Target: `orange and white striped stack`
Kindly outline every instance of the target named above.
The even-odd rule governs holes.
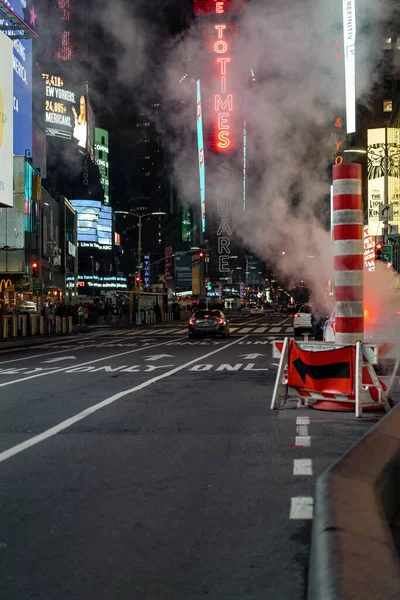
[[[361,165],[357,163],[343,163],[333,166],[333,245],[334,265],[336,329],[336,343],[343,344],[354,344],[358,340],[362,341],[364,332],[364,309],[363,294],[364,290],[363,277],[363,223]]]

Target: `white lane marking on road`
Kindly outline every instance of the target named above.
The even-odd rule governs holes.
[[[76,365],[76,367],[80,367],[92,364],[106,360],[123,356],[144,350],[146,351],[152,348],[162,346],[168,344],[168,342],[159,343],[143,347],[117,354],[103,357]],[[53,374],[65,371],[71,368],[71,364],[70,366],[57,369],[49,372],[39,373],[23,378],[2,383],[0,383],[0,387],[2,387],[26,381],[35,378],[47,375],[53,375]]]
[[[244,359],[252,360],[256,359],[258,357],[264,356],[264,354],[256,353],[252,353],[254,354],[242,354],[238,356],[240,356],[246,358]]]
[[[310,423],[310,418],[305,416],[298,416],[296,419],[296,425],[309,425]]]
[[[291,327],[286,327],[285,330],[286,333],[294,333],[294,329],[291,325]]]
[[[44,358],[44,357],[72,351],[70,347],[64,349],[53,352],[49,352],[44,354],[43,353],[34,355],[27,356],[22,358],[15,359],[11,359],[6,361],[0,361],[0,365],[11,363],[24,361],[36,358]],[[85,349],[93,348],[99,346],[96,344],[92,344],[84,346],[74,346],[74,351],[78,350]]]
[[[230,327],[230,333],[231,333],[237,330],[239,328],[237,327]]]
[[[254,333],[263,333],[269,328],[264,326],[265,327],[260,327],[256,329],[255,329]]]
[[[271,327],[271,330],[270,328],[269,333],[279,333],[281,331],[281,327],[275,326],[277,327]]]
[[[74,356],[66,356],[62,357],[58,357],[42,361],[42,363],[53,363],[62,361],[67,360],[76,360],[76,357]]]
[[[277,322],[277,326],[283,325],[284,323],[288,321],[288,320],[287,316],[284,320],[278,323]]]
[[[313,497],[291,497],[290,519],[313,519]]]
[[[249,332],[254,328],[252,327],[243,327],[238,333],[242,334],[242,333],[244,334]]]
[[[297,424],[296,428],[296,432],[298,436],[307,437],[308,435],[308,425],[306,424]]]
[[[158,360],[165,357],[165,358],[170,357],[175,357],[172,355],[164,354],[160,354],[158,355],[154,355],[146,357],[145,356],[145,360],[149,360],[153,361]]]
[[[308,476],[312,476],[313,474],[312,459],[295,459],[294,461],[293,474],[295,476],[299,476],[303,475]]]
[[[188,367],[197,362],[205,359],[225,349],[238,343],[239,339],[229,344],[220,347],[215,350],[190,361],[167,372],[152,378],[134,387],[117,393],[75,415],[53,427],[23,442],[0,453],[0,463],[23,451],[49,438],[66,429],[90,415],[126,396],[137,391],[139,391]]]
[[[310,436],[301,436],[301,435],[295,437],[295,444],[296,446],[305,447],[310,447],[311,445],[311,440]]]

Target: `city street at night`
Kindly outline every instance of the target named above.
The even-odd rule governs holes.
[[[313,487],[317,476],[366,432],[376,417],[354,420],[355,416],[298,409],[292,400],[279,411],[269,410],[278,362],[272,358],[271,341],[291,334],[291,318],[278,315],[233,317],[231,338],[188,340],[185,322],[144,329],[101,329],[60,341],[25,348],[1,350],[0,361],[1,395],[0,458],[2,518],[0,528],[2,599],[28,598],[77,598],[162,600],[192,600],[208,595],[213,598],[304,600],[310,547]],[[308,440],[301,441],[305,425],[309,433]]]

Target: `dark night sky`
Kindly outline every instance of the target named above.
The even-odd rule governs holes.
[[[129,189],[129,178],[127,174],[131,168],[136,117],[140,104],[150,91],[149,82],[145,77],[140,84],[120,81],[118,62],[126,47],[125,40],[118,38],[118,31],[113,39],[104,33],[103,28],[97,24],[91,37],[90,50],[96,57],[90,67],[91,96],[96,116],[96,125],[110,131],[110,165],[111,197],[112,203],[121,205],[135,191]],[[150,31],[159,43],[152,47],[147,48],[149,65],[154,67],[164,58],[160,48],[182,32],[191,20],[193,0],[122,0],[127,18],[135,19],[135,15],[139,14],[143,26]],[[94,0],[95,8],[97,3],[103,4],[102,0]],[[129,60],[136,60],[133,55]]]

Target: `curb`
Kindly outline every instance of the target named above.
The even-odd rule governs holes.
[[[400,406],[397,406],[376,425],[336,463],[319,478],[316,485],[308,586],[308,600],[375,600],[380,597],[389,600],[398,600],[400,596],[400,559],[391,533],[390,526],[400,506]]]

